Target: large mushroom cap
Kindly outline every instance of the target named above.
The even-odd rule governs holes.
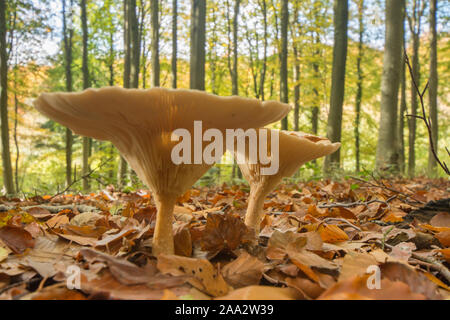
[[[36,108],[46,116],[68,127],[76,134],[92,137],[101,140],[110,140],[114,130],[129,126],[141,127],[148,131],[172,131],[179,128],[184,128],[188,129],[193,126],[194,121],[202,120],[204,128],[216,128],[220,129],[260,127],[279,120],[285,117],[291,108],[289,105],[273,101],[262,102],[258,100],[234,96],[230,97],[221,97],[200,91],[191,90],[156,88],[147,90],[135,89],[125,89],[118,87],[108,87],[100,89],[88,89],[79,93],[43,93],[34,103]]]
[[[171,150],[178,142],[171,142],[171,133],[177,129],[186,129],[193,133],[194,121],[202,121],[203,129],[216,128],[222,131],[226,129],[260,127],[279,120],[286,116],[290,109],[289,105],[276,102],[262,102],[258,100],[238,97],[220,97],[199,91],[156,88],[148,90],[126,89],[115,87],[98,89],[89,89],[79,93],[43,93],[33,104],[43,114],[69,128],[76,134],[113,142],[141,179],[156,193],[170,193],[174,195],[182,193],[204,174],[210,166],[205,164],[191,165],[174,165],[171,160]]]

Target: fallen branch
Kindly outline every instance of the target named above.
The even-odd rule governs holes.
[[[68,210],[66,209],[77,211],[81,213],[86,212],[101,212],[98,208],[90,206],[84,205],[63,205],[59,206],[43,205],[28,206],[22,207],[16,207],[12,206],[0,205],[0,212],[3,212],[13,210],[19,208],[24,211],[27,211],[33,208],[41,208],[47,210],[51,213],[57,213],[63,210]]]
[[[362,205],[367,206],[373,203],[378,203],[387,204],[394,199],[398,197],[395,195],[384,201],[383,200],[375,199],[369,201],[363,202],[364,201],[359,201],[348,203],[335,203],[319,205],[318,207],[321,208],[332,208],[339,207],[346,208],[350,208]]]

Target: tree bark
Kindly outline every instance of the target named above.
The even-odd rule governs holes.
[[[426,5],[426,0],[413,0],[412,16],[408,16],[408,20],[411,33],[412,43],[412,70],[413,76],[418,86],[420,86],[420,75],[419,52],[420,45],[421,21]],[[415,174],[415,162],[416,158],[415,153],[416,129],[416,120],[415,116],[417,115],[418,102],[416,90],[411,78],[411,116],[408,121],[409,129],[409,145],[408,168],[408,175],[412,178]]]
[[[280,98],[281,102],[285,103],[289,103],[288,88],[288,29],[289,19],[288,4],[289,0],[282,0],[281,17],[281,41],[280,64]],[[281,123],[283,130],[288,130],[288,116],[286,116]]]
[[[437,60],[437,37],[436,22],[437,0],[430,0],[430,28],[431,32],[430,51],[430,63],[429,86],[429,110],[431,123],[433,146],[434,144],[434,149],[437,153],[438,147],[438,114],[437,95],[438,83]],[[430,146],[428,153],[428,175],[432,177],[436,175],[437,164]]]
[[[206,29],[206,0],[191,0],[191,23],[190,60],[190,89],[205,90],[205,47],[206,35],[205,37]]]
[[[159,47],[159,0],[151,0],[151,15],[152,37],[152,87],[160,87],[160,70]]]
[[[330,104],[330,108],[328,117],[327,132],[327,137],[333,142],[340,142],[341,140],[343,106],[345,89],[345,80],[348,36],[347,37],[348,23],[348,0],[334,0],[334,36],[333,59],[332,78]],[[324,169],[324,173],[328,176],[332,169],[340,167],[340,150],[339,150],[325,158]]]
[[[178,0],[173,0],[173,4],[172,25],[172,60],[171,64],[172,78],[172,88],[177,88],[177,66],[178,44]]]
[[[263,56],[263,63],[261,71],[260,80],[260,90],[259,95],[262,101],[266,100],[265,99],[265,82],[267,70],[267,62],[268,40],[268,28],[267,9],[267,5],[266,0],[261,0],[260,6],[262,11],[263,17],[263,25],[264,29],[263,50],[264,51]]]
[[[66,0],[63,0],[63,38],[64,44],[65,64],[66,86],[66,92],[73,92],[72,67],[72,63],[73,59],[72,54],[73,27],[68,28],[67,23],[66,4]],[[72,155],[73,135],[70,129],[66,128],[66,136],[65,140],[66,144],[66,185],[68,186],[72,184]],[[73,19],[72,15],[73,1],[71,0],[70,3],[70,20],[72,24]]]
[[[385,45],[381,90],[380,122],[376,158],[376,168],[381,171],[398,172],[397,133],[398,95],[400,81],[402,60],[403,25],[404,1],[392,0],[386,0],[386,22]]]
[[[124,88],[131,88],[131,43],[130,20],[129,22],[130,17],[128,13],[129,9],[129,0],[124,0],[123,4],[124,14],[124,51],[125,51],[123,83]],[[124,187],[127,174],[127,163],[125,159],[120,155],[119,161],[117,178],[117,182],[119,187]]]
[[[357,89],[355,105],[355,124],[354,128],[355,140],[355,152],[356,172],[360,172],[360,132],[359,132],[362,97],[363,89],[363,74],[361,64],[363,55],[364,35],[364,0],[358,0],[358,13],[359,35],[358,49],[357,62]]]
[[[86,0],[81,0],[80,4],[81,10],[82,36],[83,40],[82,41],[83,45],[82,62],[83,84],[83,90],[91,87],[90,77],[89,73],[88,52],[88,32],[87,19]],[[89,158],[91,151],[91,139],[87,137],[83,137],[82,164],[83,162],[82,172],[85,177],[83,180],[83,189],[86,193],[90,188],[89,179],[87,176],[89,172],[90,172]]]
[[[6,1],[0,1],[0,88],[0,106],[1,127],[2,149],[3,181],[3,183],[7,193],[11,195],[15,193],[11,160],[10,149],[8,114],[8,70],[7,43],[6,36],[7,32],[6,19]]]
[[[294,63],[294,122],[294,130],[299,132],[299,122],[300,100],[300,71],[301,73],[300,64],[300,50],[298,44],[298,40],[296,37],[296,33],[292,32],[293,43]],[[298,7],[296,4],[294,12],[294,20],[293,27],[296,29],[300,29],[300,26],[298,24]]]
[[[398,141],[398,158],[399,162],[398,166],[401,173],[405,173],[405,149],[404,136],[405,118],[405,114],[407,109],[406,94],[406,75],[405,56],[403,55],[401,70],[401,82],[400,106],[398,124],[398,131],[397,135]],[[403,35],[402,48],[404,52],[405,46],[406,42],[405,37],[405,19],[403,22]]]
[[[130,33],[131,57],[131,88],[138,88],[139,86],[140,59],[140,51],[139,26],[136,11],[137,7],[136,4],[136,0],[128,0],[128,15],[129,23]]]

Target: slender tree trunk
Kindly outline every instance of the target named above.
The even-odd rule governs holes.
[[[264,29],[263,40],[263,61],[260,78],[260,84],[259,88],[260,90],[259,95],[262,101],[266,100],[265,99],[265,82],[267,70],[267,62],[268,40],[268,26],[267,9],[267,5],[266,0],[261,0],[260,6],[262,11],[263,17],[263,25]]]
[[[15,182],[15,189],[18,194],[20,190],[19,185],[19,167],[20,151],[18,139],[18,112],[19,102],[18,97],[17,74],[18,65],[17,58],[17,53],[16,56],[16,61],[14,71],[14,134],[13,132],[16,152],[15,165],[15,171],[14,169],[15,178],[14,176]]]
[[[8,70],[7,43],[6,36],[7,32],[6,19],[6,1],[0,1],[0,88],[0,106],[1,127],[2,149],[3,180],[3,183],[7,193],[11,195],[15,193],[14,186],[10,150],[8,114]]]
[[[364,15],[364,0],[358,0],[358,11],[359,33],[358,53],[357,60],[357,89],[355,105],[355,124],[354,128],[355,140],[355,154],[356,168],[356,172],[360,172],[360,131],[359,133],[360,125],[360,119],[362,98],[363,88],[363,74],[361,66],[362,58],[364,53],[363,51],[364,23],[363,19]]]
[[[206,0],[191,0],[191,23],[190,60],[190,89],[205,90],[205,57],[206,25]]]
[[[171,65],[172,77],[172,88],[177,88],[177,66],[178,44],[178,0],[173,0],[173,4],[172,25],[172,61]]]
[[[139,27],[136,10],[137,8],[136,4],[136,0],[128,0],[128,9],[129,23],[131,42],[131,88],[138,88],[139,86],[140,59],[140,46],[139,31]]]
[[[88,58],[88,32],[87,19],[86,0],[81,0],[80,7],[81,5],[81,18],[82,28],[83,48],[82,61],[83,83],[83,90],[91,87],[89,71]],[[83,177],[83,189],[86,193],[90,188],[88,173],[90,172],[89,160],[89,156],[91,151],[91,139],[87,137],[83,137],[83,148],[82,152],[83,164],[82,171]]]
[[[288,0],[282,0],[281,17],[281,41],[280,64],[280,98],[281,102],[285,103],[289,103],[288,88],[288,22],[289,24]],[[288,115],[282,121],[282,130],[288,130]]]
[[[123,82],[124,88],[131,88],[131,39],[129,18],[128,9],[129,11],[128,4],[129,0],[124,0],[123,4],[124,8],[124,45],[125,51],[124,66],[124,77]],[[120,155],[118,170],[117,182],[119,187],[124,187],[127,174],[127,163],[125,159]]]
[[[406,74],[405,57],[404,54],[402,59],[401,74],[401,81],[400,88],[401,86],[400,102],[400,106],[398,124],[398,132],[397,136],[398,140],[398,158],[399,162],[398,166],[401,173],[405,173],[405,149],[404,136],[405,118],[405,114],[407,109],[406,94]],[[403,22],[403,34],[402,49],[404,52],[406,43],[405,34],[405,19]]]
[[[109,70],[110,74],[109,81],[109,86],[114,86],[114,79],[115,75],[114,68],[115,57],[114,38],[114,32],[112,29],[110,32],[110,47],[109,66]]]
[[[376,166],[378,170],[397,172],[398,157],[397,150],[397,136],[398,93],[401,75],[402,54],[404,1],[392,0],[386,0],[386,27],[385,46],[382,81],[381,88],[381,101],[380,124],[378,136],[377,152],[376,157]]]
[[[152,36],[152,83],[153,87],[160,87],[160,71],[159,48],[159,0],[151,0],[151,14]]]
[[[429,86],[429,96],[430,116],[432,133],[432,137],[434,149],[437,153],[438,147],[438,116],[437,93],[438,84],[437,61],[437,39],[436,22],[437,0],[430,0],[430,28],[431,32],[430,51],[430,63]],[[437,164],[432,152],[430,144],[428,155],[428,175],[432,177],[436,175],[436,170]]]
[[[314,44],[316,48],[315,52],[315,56],[312,63],[313,72],[314,76],[313,95],[314,97],[312,109],[312,115],[311,119],[312,125],[312,131],[314,135],[318,135],[319,125],[319,109],[321,101],[321,97],[320,97],[318,85],[320,84],[320,80],[321,76],[320,76],[318,60],[321,56],[321,52],[319,48],[320,44],[320,38],[318,33],[316,33]]]
[[[426,5],[426,0],[413,0],[412,16],[408,16],[408,20],[412,39],[412,70],[413,76],[418,86],[420,87],[420,75],[419,52],[420,45],[421,21]],[[410,117],[408,122],[409,128],[409,146],[408,169],[408,175],[412,178],[415,174],[415,158],[416,160],[415,152],[416,130],[417,125],[415,116],[417,115],[418,102],[416,90],[411,78],[411,113],[412,117]]]
[[[297,34],[293,29],[292,32],[293,43],[294,63],[294,120],[294,130],[299,132],[299,121],[300,99],[300,60],[299,62],[300,56],[300,52],[298,44]],[[294,16],[294,20],[293,27],[296,29],[300,29],[300,26],[298,24],[298,7],[299,6],[295,5]]]
[[[64,43],[65,63],[66,87],[66,92],[73,92],[72,73],[72,50],[73,28],[68,29],[67,25],[66,0],[63,0],[63,39]],[[67,187],[72,184],[72,155],[73,135],[70,129],[66,128],[66,182]],[[70,3],[70,12],[69,17],[70,21],[73,21],[72,11],[73,5],[73,1],[71,0]]]
[[[329,116],[328,115],[327,134],[328,138],[333,142],[341,142],[342,122],[342,117],[344,97],[347,50],[348,10],[348,0],[334,0],[334,36],[333,59],[332,79]],[[324,165],[324,172],[327,176],[333,168],[339,168],[340,164],[340,149],[338,151],[326,157]]]

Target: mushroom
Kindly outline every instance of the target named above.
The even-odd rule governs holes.
[[[156,88],[145,90],[110,87],[99,89],[89,89],[79,93],[43,93],[34,103],[35,107],[46,116],[69,128],[76,134],[112,142],[141,179],[152,191],[158,211],[153,241],[153,251],[156,256],[161,253],[174,254],[174,247],[172,229],[173,211],[177,198],[193,185],[214,163],[198,162],[193,154],[190,163],[175,164],[171,156],[173,148],[179,143],[173,140],[174,130],[181,129],[191,134],[199,133],[194,125],[194,121],[202,121],[201,135],[208,129],[218,129],[223,134],[227,129],[259,127],[282,119],[290,111],[290,106],[273,101],[263,103],[257,100],[237,97],[220,97],[199,91]],[[203,141],[196,145],[193,141],[188,143],[192,151],[203,152],[207,143]],[[215,150],[214,160],[220,159],[224,150]]]
[[[300,132],[294,132],[265,129],[258,129],[258,135],[259,147],[261,150],[261,140],[266,141],[267,145],[263,151],[259,150],[258,153],[261,157],[261,152],[271,162],[270,167],[276,161],[278,171],[265,174],[264,170],[268,170],[270,165],[262,163],[261,158],[258,161],[250,161],[249,149],[247,148],[244,153],[237,150],[232,150],[238,159],[238,163],[245,179],[247,180],[250,186],[250,192],[245,220],[245,224],[252,229],[258,235],[261,221],[264,215],[263,209],[265,197],[281,182],[282,178],[292,176],[298,169],[302,165],[307,162],[330,154],[334,152],[340,147],[340,143],[332,143],[327,139]],[[276,147],[272,150],[273,139],[278,135],[278,157],[275,157]]]

